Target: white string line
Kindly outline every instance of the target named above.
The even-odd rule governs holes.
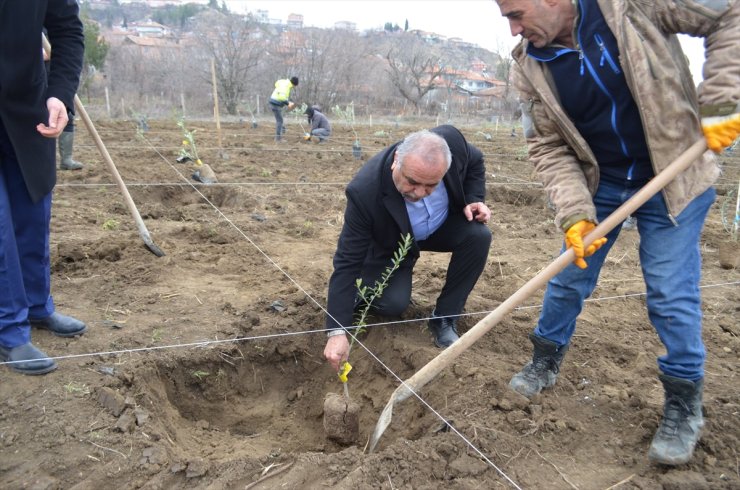
[[[212,341],[205,341],[171,345],[139,348],[71,355],[59,356],[44,358],[58,360],[108,355],[120,355],[129,353],[144,352],[189,347],[205,347],[210,345],[259,340],[325,332],[330,329],[320,329],[307,331],[272,334]],[[490,465],[517,489],[522,489],[504,473],[485,455],[440,414],[423,399],[407,386],[407,387],[416,397],[425,406],[440,419],[460,438],[464,441]],[[585,302],[592,302],[631,297],[644,296],[646,292],[597,298],[588,298]],[[370,328],[378,326],[427,320],[428,318],[369,324],[364,327]],[[740,281],[731,282],[700,286],[700,289],[719,287],[729,285],[739,285]],[[459,316],[473,316],[487,314],[491,311],[460,314]],[[541,307],[541,304],[514,308],[514,311]],[[13,364],[26,361],[10,361],[0,363],[0,365]],[[361,326],[345,327],[345,331],[362,328]],[[390,373],[400,380],[392,371]],[[405,381],[400,382],[406,386]]]
[[[372,357],[385,369],[402,384],[424,405],[433,413],[467,444],[472,448],[501,475],[508,481],[518,489],[520,488],[484,454],[429,404],[414,391],[411,387],[386,365],[348,329],[338,322],[302,287],[252,240],[227,217],[204,195],[193,184],[187,183],[224,219],[251,244],[271,263],[280,271],[300,290],[348,334]],[[173,166],[151,143],[148,139],[144,138],[159,156],[168,163],[183,180],[187,181],[180,171]],[[195,345],[204,345],[202,342]]]
[[[198,149],[201,153],[215,151],[223,152],[234,151],[261,152],[297,152],[309,151],[319,153],[346,153],[351,150],[348,148],[327,148],[326,145],[320,147],[306,146],[302,144],[298,147],[272,147],[252,148],[244,146],[232,147],[204,147],[198,146]],[[492,153],[482,150],[485,158],[491,158],[510,159],[519,156],[517,153]],[[106,146],[110,150],[136,150],[149,151],[143,149],[139,146]],[[362,152],[375,153],[381,151],[385,146],[362,146]],[[182,147],[166,146],[158,147],[163,150],[177,150]],[[91,149],[95,148],[93,145],[75,145],[78,149],[82,148]],[[335,146],[345,144],[340,142],[334,142]]]
[[[177,182],[130,182],[125,185],[132,187],[145,187],[149,186],[153,187],[164,186],[185,186],[187,185],[216,187],[221,186],[268,186],[272,185],[277,186],[319,186],[323,185],[336,186],[346,186],[347,182],[251,182],[245,181],[243,182],[218,182],[210,184],[206,184],[198,182],[189,183]],[[509,182],[487,181],[484,185],[492,187],[520,187],[543,188],[542,183],[520,179],[516,179],[521,182]],[[109,187],[113,187],[119,185],[114,183],[59,183],[54,187],[66,187],[71,188],[78,187],[82,188]],[[728,184],[730,183],[734,184],[737,182],[726,179]],[[718,181],[715,186],[724,184]],[[504,177],[509,178],[515,179],[513,177]]]
[[[334,323],[338,325],[380,365],[398,381],[402,384],[421,402],[426,406],[447,426],[452,430],[470,447],[484,459],[493,468],[516,488],[522,490],[513,481],[470,441],[454,428],[451,423],[435,410],[423,399],[402,379],[388,366],[379,358],[347,328],[336,320],[323,306],[290,275],[268,255],[249,237],[237,226],[216,206],[203,194],[196,187],[191,185],[194,191],[200,195],[202,199],[210,205],[216,212],[220,216],[250,243],[261,254],[272,264],[309,299],[325,313]],[[183,174],[150,143],[148,139],[143,138],[166,163],[184,180],[186,180]]]
[[[448,421],[428,403],[403,380],[395,376],[404,386],[413,395],[448,427],[453,432],[478,454],[482,458],[492,467],[517,490],[522,490],[520,486],[516,483],[496,465],[480,450],[470,441],[455,427]]]
[[[243,141],[248,141],[252,139],[259,140],[273,136],[269,134],[242,134],[238,133],[231,133],[231,136],[237,136]],[[488,143],[494,143],[502,141],[512,141],[510,134],[505,131],[498,132],[494,130],[494,137],[490,140],[484,140]],[[171,135],[174,133],[178,138],[181,131],[173,129],[167,129],[151,130],[144,132],[150,135]],[[210,130],[208,127],[197,127],[196,129],[202,134],[212,136],[216,136],[218,132]],[[123,133],[130,134],[130,130],[107,128],[101,128],[103,133]],[[343,142],[353,141],[355,138],[351,136],[345,136],[333,135],[332,139]],[[234,131],[245,129],[251,129],[245,125],[227,129]],[[377,136],[373,134],[369,134],[366,138],[378,138],[387,137],[384,135]],[[471,131],[477,128],[461,125],[460,128]],[[734,154],[719,155],[724,158],[734,159]],[[138,126],[134,121],[127,121],[132,123],[132,127],[136,129]],[[377,123],[378,128],[388,124],[386,123]],[[227,122],[227,124],[234,125],[241,124],[237,122]],[[388,131],[387,136],[393,136],[392,131]],[[123,146],[113,146],[109,148],[123,148]],[[525,146],[526,142],[522,139],[521,146]],[[84,147],[91,147],[94,145],[80,145]],[[209,147],[205,149],[223,149],[217,148]],[[479,141],[478,145],[482,147],[483,143]],[[386,131],[382,129],[378,131]]]
[[[251,143],[257,143],[261,142],[267,145],[258,148],[247,146],[226,146],[218,147],[197,145],[198,150],[212,152],[245,151],[249,153],[255,152],[272,151],[291,151],[306,150],[320,152],[324,152],[339,151],[331,146],[343,145],[350,145],[355,139],[339,139],[331,137],[326,144],[320,145],[312,144],[297,140],[293,142],[300,146],[274,146],[274,141],[269,141],[265,138],[258,138]],[[502,157],[516,157],[521,155],[516,152],[489,152],[480,144],[475,145],[482,151],[485,157],[495,156]],[[139,146],[122,144],[120,145],[106,145],[106,148],[113,150],[131,150],[150,151]],[[374,150],[378,151],[388,146],[386,145],[361,145],[362,150]],[[92,144],[81,143],[75,145],[75,149],[87,149],[92,150],[97,147]],[[183,146],[161,145],[157,147],[164,150],[179,150]],[[240,137],[240,142],[249,143]],[[396,141],[388,140],[391,145]]]
[[[241,146],[204,146],[198,145],[198,149],[206,151],[246,150],[252,152],[271,150],[291,151],[299,149],[293,146],[281,147],[274,146],[273,135],[255,135],[247,139],[242,134],[232,133],[224,135],[225,140],[238,138],[239,142],[248,143],[263,143],[268,146],[257,147]],[[505,139],[484,142],[475,138],[467,137],[470,142],[482,150],[485,156],[493,155],[515,157],[521,155],[514,151],[506,151],[488,152],[485,148],[510,141]],[[316,151],[332,151],[331,146],[329,148],[306,142],[297,137],[292,141],[285,139],[289,143],[299,144],[301,149],[310,148]],[[347,138],[343,137],[331,136],[327,143],[333,145],[347,145],[354,142],[355,138],[351,137]],[[362,149],[380,149],[402,138],[401,137],[388,138],[387,144],[376,145],[374,142],[368,145],[361,145]],[[722,160],[721,165],[736,166],[738,157],[733,155],[721,155]],[[124,144],[114,144],[106,147],[114,150],[123,149],[141,149],[140,146]],[[170,145],[158,146],[165,150],[179,150],[182,146]],[[90,149],[96,148],[94,144],[82,143],[74,147]],[[526,141],[510,146],[526,149]],[[380,138],[373,135],[366,135],[365,139]],[[171,138],[176,139],[181,137],[176,134]],[[217,136],[213,133],[212,137]]]
[[[135,186],[144,187],[149,186],[153,187],[164,186],[207,186],[211,187],[226,186],[249,186],[253,185],[260,186],[268,186],[272,185],[277,186],[319,186],[323,185],[336,186],[346,186],[347,182],[219,182],[210,184],[206,184],[198,182],[189,183],[177,182],[158,182],[154,183],[146,182],[141,182],[137,183],[126,183],[126,186],[137,187]],[[85,187],[89,188],[102,187],[113,187],[119,185],[114,183],[65,183],[58,184],[54,187]],[[523,182],[486,182],[485,186],[523,186],[542,187],[542,183],[521,181]]]
[[[511,140],[510,135],[502,132],[490,140],[482,140],[471,134],[465,137],[479,147],[493,146],[498,143],[506,142],[519,144],[512,146],[526,147],[526,140]],[[249,134],[248,130],[246,135],[238,131],[243,128],[229,128],[232,132],[227,132],[223,135],[224,139],[235,138],[247,143],[270,141],[275,136],[271,134]],[[149,130],[144,133],[150,135],[155,135],[177,139],[181,138],[181,133],[177,130]],[[391,142],[401,138],[388,131],[386,135],[377,135],[370,133],[362,137],[365,139],[386,138]],[[355,141],[356,137],[333,134],[330,141],[338,143],[349,143]],[[131,130],[116,130],[102,127],[101,133],[130,135]],[[210,131],[206,128],[194,128],[202,135],[217,137],[217,131]],[[199,145],[197,146],[206,150],[225,150],[243,147],[203,147]],[[121,148],[134,149],[141,147],[125,145],[113,145],[108,148],[117,149]],[[736,158],[735,154],[730,153],[718,156],[733,162]],[[87,148],[94,148],[93,144],[82,144],[76,146]],[[165,149],[179,149],[179,146],[164,146]],[[515,156],[515,153],[492,153],[498,155],[508,155]],[[463,130],[470,131],[476,128],[460,126]],[[304,144],[297,134],[295,142]],[[265,148],[249,148],[250,150],[259,151]]]
[[[420,402],[449,428],[453,432],[471,448],[517,490],[522,490],[520,486],[507,475],[477,447],[449,421],[437,411],[391,370],[366,347],[357,339],[358,344],[361,346],[394,377],[410,391]],[[198,342],[177,345],[177,347],[204,347],[207,345],[220,343],[235,342],[242,340],[253,340],[292,335],[298,335],[309,332],[295,332],[291,333],[273,334],[216,341]],[[170,346],[158,346],[160,347],[142,348],[124,350],[100,352],[91,355],[116,355],[126,353],[140,352],[150,350],[161,350]],[[67,359],[83,357],[89,354],[79,354],[77,355],[71,355],[43,358],[44,359]],[[13,364],[27,361],[8,361],[0,364]],[[315,330],[310,332],[311,333],[328,331],[326,330]]]
[[[223,340],[197,342],[173,345],[100,352],[91,354],[82,354],[51,357],[47,359],[69,359],[90,356],[117,355],[121,354],[169,349],[179,347],[205,347],[209,345],[282,337],[301,335],[311,333],[325,332],[329,329],[320,329],[308,331],[272,334]],[[470,447],[516,489],[523,490],[514,481],[500,469],[480,450],[428,403],[381,361],[348,330],[353,329],[358,329],[362,326],[342,327],[348,333],[377,361],[400,382],[425,406]],[[591,302],[629,297],[642,296],[647,293],[633,293],[633,294],[587,299],[586,302]],[[424,320],[418,319],[381,323],[366,325],[368,327]],[[701,286],[699,288],[706,288],[740,284],[740,281]],[[532,305],[534,306],[518,307],[513,310],[518,310],[541,307],[543,305]],[[486,314],[491,312],[479,312],[459,315],[457,316],[468,316]],[[0,364],[12,364],[25,361],[9,361]]]
[[[128,184],[127,185],[145,186],[150,185],[174,185],[183,186],[188,185],[194,188],[197,185],[222,185],[227,186],[250,185],[345,185],[347,184],[330,182],[320,183],[301,182],[291,183],[283,183],[273,182],[265,183],[261,182],[229,183],[204,184],[200,183],[194,183],[186,180],[186,182],[148,184],[144,183]],[[540,186],[543,184],[536,182],[530,182],[514,177],[498,174],[505,178],[516,179],[522,183],[487,183],[487,185],[533,185]],[[170,165],[180,176],[184,178],[182,174],[173,166],[149,140],[145,138],[154,151]],[[62,184],[62,186],[66,185],[73,186],[112,186],[117,184]],[[258,247],[237,228],[234,227],[264,255],[267,256]],[[201,194],[201,196],[215,208],[216,207]],[[312,301],[321,307],[316,301],[306,293]],[[600,300],[600,299],[586,299],[587,302]],[[227,221],[234,226],[232,222],[224,217]],[[529,308],[540,307],[538,306],[526,307]],[[301,287],[295,284],[305,293]],[[637,293],[635,295],[645,294],[643,293]],[[266,258],[272,262],[271,258]],[[282,270],[278,265],[278,270]],[[217,211],[223,216],[219,210]],[[614,298],[620,297],[616,295]]]
[[[312,329],[301,331],[278,333],[218,340],[205,340],[193,342],[158,346],[95,352],[46,357],[42,359],[62,360],[109,355],[115,355],[174,349],[190,347],[206,347],[212,345],[269,339],[321,333],[325,333],[334,329]],[[416,318],[373,323],[362,326],[354,326],[344,327],[347,331],[360,329],[427,321],[434,317],[420,317]],[[645,296],[645,292],[586,299],[586,303]],[[485,316],[494,310],[483,311],[471,312],[445,316],[451,318]],[[739,281],[698,286],[701,290],[719,287],[740,285]],[[542,308],[542,304],[515,307],[513,311]],[[27,361],[0,361],[0,365],[16,364]]]
[[[346,186],[347,182],[248,182],[218,182],[210,184],[206,184],[198,182],[189,183],[175,182],[137,182],[125,183],[129,187],[148,187],[171,186],[184,186],[191,185],[195,186],[226,187],[231,186],[235,187],[244,186],[319,186],[323,185],[330,186]],[[543,188],[542,184],[538,182],[532,182],[519,179],[522,182],[492,182],[488,181],[484,184],[488,187],[508,187]],[[119,185],[114,183],[59,183],[54,187],[81,188],[113,187]],[[737,182],[728,180],[728,183],[734,184]]]
[[[160,346],[146,347],[108,351],[102,351],[90,353],[64,355],[62,356],[51,356],[38,359],[64,360],[88,357],[93,357],[109,355],[119,355],[131,353],[141,353],[151,351],[174,349],[192,347],[206,347],[211,345],[268,339],[272,338],[292,336],[324,332],[328,331],[329,329],[314,330],[260,335],[256,336],[235,338],[219,340],[209,340],[186,343],[165,345]],[[7,365],[27,362],[27,360],[11,361],[0,362],[0,365]]]
[[[440,414],[428,403],[419,395],[399,376],[367,347],[354,333],[339,322],[307,291],[286,271],[269,256],[249,237],[237,226],[217,207],[204,195],[194,186],[191,187],[224,219],[256,249],[261,254],[272,264],[309,299],[325,313],[335,324],[339,326],[380,365],[393,377],[407,388],[409,392],[414,394],[415,397],[438,417],[444,424],[452,430],[470,447],[484,459],[493,468],[516,488],[521,490],[519,486],[512,480],[496,465],[470,441],[466,438],[444,417]],[[152,147],[175,171],[181,178],[186,179],[173,164],[167,160],[152,144]]]
[[[324,185],[331,186],[346,186],[347,182],[220,182],[209,184],[198,182],[158,182],[156,183],[144,182],[138,183],[126,183],[127,186],[140,186],[144,187],[149,186],[153,187],[164,186],[206,186],[210,187],[227,186],[272,186],[309,186],[313,185],[318,186]],[[58,184],[54,187],[111,187],[119,185],[114,183],[69,183],[65,184]]]
[[[370,328],[382,326],[396,325],[413,322],[428,321],[434,317],[419,317],[419,318],[396,320],[368,324],[364,327]],[[646,292],[632,293],[621,295],[608,296],[596,298],[586,298],[583,303],[587,303],[619,299],[623,299],[641,296],[646,296]],[[482,316],[490,314],[493,310],[485,310],[476,312],[462,313],[455,315],[449,315],[445,317],[454,318]],[[700,285],[698,289],[707,289],[719,287],[740,285],[740,281],[727,282],[705,285]],[[541,304],[515,307],[512,311],[517,311],[542,308],[543,304]],[[361,327],[353,326],[345,328],[349,329],[356,329]],[[319,332],[324,330],[313,330],[306,333]]]

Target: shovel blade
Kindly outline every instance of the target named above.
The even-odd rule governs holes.
[[[392,418],[392,412],[395,401],[395,396],[392,396],[382,412],[377,422],[369,443],[368,452],[372,453],[387,427],[389,426]]]

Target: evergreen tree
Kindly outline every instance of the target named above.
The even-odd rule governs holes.
[[[84,55],[84,71],[87,72],[92,67],[96,70],[100,70],[103,68],[110,46],[100,34],[100,28],[97,22],[86,16],[82,18],[84,30],[84,44],[85,48]]]

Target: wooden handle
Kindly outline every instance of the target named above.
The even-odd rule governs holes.
[[[135,221],[141,237],[148,249],[158,256],[165,256],[164,252],[153,242],[136,206],[125,184],[112,159],[87,112],[78,96],[75,93],[74,102],[76,112],[81,118],[93,139],[107,166],[114,178]],[[45,35],[42,34],[42,39],[43,49],[51,56],[51,47]]]
[[[393,395],[397,401],[402,401],[411,394],[411,390],[416,391],[425,385],[454,360],[525,300],[576,259],[573,250],[567,250],[514,293],[494,310],[476,324],[457,341],[424,366],[410,378],[397,388]],[[702,139],[694,144],[617,209],[584,238],[584,248],[605,235],[620,224],[643,204],[664,187],[707,150],[706,141]]]

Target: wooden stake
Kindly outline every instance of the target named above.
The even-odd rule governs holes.
[[[219,115],[218,100],[217,87],[216,80],[215,61],[213,58],[211,61],[212,83],[213,88],[214,110],[214,117],[216,122],[218,142],[219,149],[223,148],[222,147],[222,141],[220,119]]]
[[[107,86],[106,85],[105,89],[106,111],[109,118],[111,117],[111,112],[110,103],[109,90]]]

